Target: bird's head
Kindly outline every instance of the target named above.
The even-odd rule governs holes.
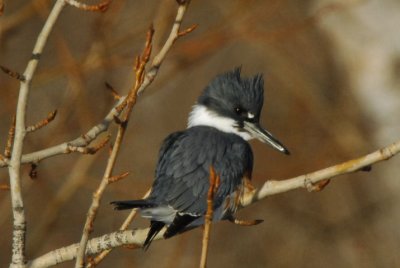
[[[242,78],[240,72],[240,68],[237,68],[232,71],[216,76],[203,91],[199,98],[190,115],[189,120],[188,127],[199,125],[205,125],[214,127],[222,131],[236,134],[247,140],[254,138],[269,144],[274,148],[288,155],[289,151],[270,133],[260,126],[259,120],[263,104],[264,86],[264,81],[262,75],[258,74],[250,78]]]

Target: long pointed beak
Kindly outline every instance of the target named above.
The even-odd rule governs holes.
[[[289,150],[279,141],[270,133],[259,125],[259,123],[252,123],[245,121],[244,124],[244,130],[246,130],[252,137],[257,139],[264,143],[267,143],[277,150],[288,155],[290,154]]]

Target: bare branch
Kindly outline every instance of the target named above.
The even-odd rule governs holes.
[[[140,63],[135,67],[136,79],[135,86],[131,89],[126,99],[119,105],[121,112],[126,104],[127,110],[123,121],[124,123],[119,125],[117,137],[108,160],[106,168],[102,179],[97,189],[93,195],[92,202],[89,209],[82,235],[80,244],[77,255],[75,266],[76,268],[85,267],[85,262],[84,258],[85,256],[86,248],[89,235],[92,231],[93,227],[93,223],[97,214],[98,207],[99,207],[101,198],[108,184],[119,152],[129,119],[133,107],[136,103],[136,93],[141,84],[141,77],[147,62],[145,57],[143,57]],[[154,30],[151,28],[149,31],[148,37],[146,42],[145,51],[151,51],[151,43]]]
[[[177,1],[179,5],[176,17],[175,16],[175,21],[170,34],[160,51],[154,58],[150,68],[146,74],[143,82],[140,88],[138,89],[137,94],[141,94],[145,89],[155,78],[157,74],[161,64],[174,43],[179,37],[179,33],[182,21],[184,15],[190,2],[189,0],[185,1]]]
[[[27,154],[22,156],[21,163],[24,164],[33,162],[37,163],[45,159],[58,155],[68,153],[68,145],[79,147],[88,145],[92,141],[99,135],[107,130],[110,124],[115,119],[113,118],[121,113],[120,109],[117,110],[116,107],[119,107],[121,103],[125,101],[126,96],[120,98],[119,102],[115,105],[101,122],[90,129],[84,136],[86,138],[79,137],[71,141],[65,142],[39,151]],[[189,1],[182,1],[184,4],[179,5],[174,25],[168,38],[159,53],[155,56],[149,69],[144,76],[143,82],[137,91],[137,94],[141,94],[156,77],[161,64],[165,58],[167,53],[170,49],[177,38],[182,20],[187,8]],[[2,160],[0,158],[0,167],[6,167],[9,163],[8,159]]]
[[[314,172],[289,179],[278,181],[268,181],[257,191],[251,191],[246,193],[242,201],[242,208],[246,207],[267,197],[268,196],[281,193],[300,188],[306,188],[306,179],[313,183],[317,183],[329,179],[345,174],[355,172],[361,170],[365,167],[391,158],[400,152],[400,141],[396,141],[398,142],[359,158],[336,165]],[[85,254],[95,254],[108,249],[131,244],[142,245],[146,238],[149,228],[136,230],[120,231],[104,235],[90,240]],[[33,268],[46,267],[70,260],[75,259],[78,244],[74,244],[69,246],[52,251],[34,260],[28,264],[28,267]],[[163,239],[163,230],[153,239],[157,240]]]
[[[145,47],[140,57],[136,60],[135,69],[136,78],[134,87],[132,87],[127,96],[116,109],[117,112],[120,112],[126,108],[125,115],[122,121],[124,123],[119,125],[117,136],[101,182],[93,196],[92,202],[88,212],[79,247],[76,260],[75,267],[79,268],[85,265],[84,259],[88,240],[97,212],[103,192],[108,184],[108,180],[111,176],[116,160],[126,129],[133,107],[136,103],[138,94],[146,88],[153,81],[166,54],[172,46],[174,42],[178,37],[179,29],[189,1],[186,2],[179,5],[175,22],[169,37],[160,52],[155,57],[149,72],[145,76],[145,67],[149,60],[152,49],[152,42],[154,30],[151,24],[150,28],[147,33]],[[153,74],[149,75],[150,71]],[[156,65],[155,71],[153,70]]]
[[[211,165],[210,169],[209,186],[207,198],[207,211],[205,217],[205,221],[203,235],[202,245],[202,249],[200,263],[200,268],[205,268],[207,263],[208,248],[211,225],[213,217],[213,205],[214,195],[216,192],[218,188],[220,182],[219,181],[219,176],[215,174],[215,170]]]
[[[108,130],[110,123],[114,120],[114,116],[118,116],[120,114],[116,111],[115,107],[119,105],[126,97],[122,97],[120,101],[113,107],[102,121],[102,122],[98,124],[91,128],[88,132],[73,140],[56,145],[48,148],[31,153],[22,156],[21,162],[22,164],[31,163],[38,163],[43,160],[57,155],[71,153],[68,149],[69,146],[78,147],[83,147],[88,145],[99,136],[99,135]],[[10,162],[6,159],[0,159],[0,167],[6,167]]]
[[[23,146],[26,130],[25,122],[26,116],[26,110],[27,104],[31,81],[37,67],[40,56],[47,41],[47,39],[55,23],[65,4],[64,0],[58,0],[55,4],[46,21],[40,33],[33,49],[31,60],[28,63],[24,73],[25,81],[20,81],[20,88],[16,112],[15,137],[14,136],[13,150],[8,168],[10,179],[10,184],[13,218],[13,232],[12,257],[10,267],[24,267],[26,262],[25,257],[25,239],[26,227],[25,214],[20,181],[21,177],[20,171]]]
[[[55,111],[49,113],[46,118],[40,121],[34,125],[30,126],[29,125],[26,129],[26,132],[32,132],[37,130],[47,125],[55,119],[57,112],[57,110],[53,110]]]
[[[309,183],[316,184],[341,175],[358,171],[361,171],[363,168],[382,161],[389,159],[400,152],[400,140],[391,145],[359,158],[355,159],[333,166],[314,172],[293,178],[280,181],[266,181],[260,189],[244,197],[242,201],[242,206],[245,207],[257,201],[265,198],[268,196],[300,188],[305,188],[306,190]]]

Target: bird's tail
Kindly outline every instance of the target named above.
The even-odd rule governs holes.
[[[147,236],[145,241],[143,245],[143,250],[146,251],[149,247],[151,243],[156,236],[161,230],[165,225],[165,223],[158,221],[151,221],[150,229]]]
[[[123,201],[114,201],[110,203],[110,204],[114,205],[114,209],[117,210],[123,210],[135,208],[150,208],[155,206],[155,204],[150,202],[147,200],[127,200]]]

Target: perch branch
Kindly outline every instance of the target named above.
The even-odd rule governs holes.
[[[273,195],[301,188],[307,188],[306,184],[310,182],[314,184],[329,179],[342,175],[358,171],[377,163],[391,158],[400,152],[400,140],[390,145],[374,152],[359,158],[348,161],[304,175],[280,181],[266,181],[260,189],[246,193],[242,201],[242,208],[246,207],[267,197]],[[149,228],[146,229],[119,231],[104,235],[100,237],[92,239],[88,242],[88,246],[86,250],[86,255],[95,254],[108,249],[130,244],[142,245],[146,238]],[[50,252],[28,263],[28,267],[33,268],[37,268],[46,267],[74,259],[76,255],[78,244],[74,244]],[[163,239],[163,230],[153,239],[156,240]]]
[[[25,79],[24,81],[20,81],[20,86],[19,95],[17,103],[16,114],[15,135],[13,144],[12,153],[8,168],[10,180],[10,187],[13,217],[13,224],[12,255],[10,267],[25,267],[25,240],[26,228],[25,213],[22,195],[20,167],[24,140],[26,133],[26,128],[25,124],[26,116],[26,111],[31,82],[38,64],[40,56],[46,43],[48,37],[55,23],[65,4],[64,0],[58,0],[55,4],[46,21],[38,37],[32,52],[32,57],[28,63],[23,75]]]

